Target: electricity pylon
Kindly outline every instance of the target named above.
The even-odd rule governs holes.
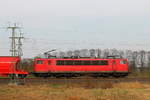
[[[12,36],[10,37],[11,41],[11,46],[10,53],[11,51],[11,56],[22,56],[23,55],[22,50],[22,41],[21,40],[25,37],[23,37],[21,32],[19,35],[20,36],[17,36],[16,31],[16,29],[20,29],[21,28],[17,26],[15,22],[13,26],[6,27],[8,28],[6,29],[11,29],[12,31]]]

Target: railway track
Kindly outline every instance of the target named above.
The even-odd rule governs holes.
[[[55,78],[28,78],[26,79],[18,79],[17,82],[24,82],[26,84],[48,84],[46,83],[51,84],[59,84],[74,83],[78,84],[83,83],[88,83],[86,82],[90,83],[94,83],[109,82],[113,83],[124,82],[139,82],[146,83],[150,83],[150,78],[69,78],[71,79],[63,78],[59,78],[61,79]],[[11,82],[15,82],[13,80],[9,79],[0,79],[0,84],[6,84]]]

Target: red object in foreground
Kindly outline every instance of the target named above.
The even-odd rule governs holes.
[[[128,71],[128,60],[126,59],[117,58],[115,59],[101,59],[97,58],[93,59],[80,59],[82,58],[76,59],[66,59],[50,58],[52,59],[36,58],[34,64],[35,62],[35,73],[33,73],[37,76],[47,77],[48,76],[60,77],[65,76],[81,76],[86,74],[92,76],[98,77],[103,76],[111,76],[120,77],[127,76],[129,72]]]
[[[14,77],[16,74],[16,77],[23,78],[27,76],[28,72],[26,72],[22,70],[18,67],[20,67],[20,59],[21,61],[20,57],[16,57],[6,56],[1,56],[0,59],[0,75],[4,77],[9,77],[7,76]]]

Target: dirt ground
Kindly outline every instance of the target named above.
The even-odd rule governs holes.
[[[108,83],[104,82],[106,83],[96,84],[92,83],[80,84],[56,84],[30,84],[22,85],[6,84],[0,85],[0,100],[150,100],[150,84],[143,84],[138,82],[126,83]]]

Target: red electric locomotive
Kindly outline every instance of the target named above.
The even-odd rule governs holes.
[[[24,70],[20,70],[19,66],[20,68],[20,59],[21,61],[20,57],[15,57],[5,56],[1,56],[0,59],[0,75],[4,77],[8,77],[9,76],[13,78],[13,77],[24,78],[28,75],[28,72],[22,71]]]
[[[105,59],[93,58],[95,59],[87,58],[80,58],[76,59],[72,58],[67,59],[51,58],[38,58],[36,59],[35,60],[35,75],[41,77],[61,77],[73,77],[87,75],[95,77],[104,77],[108,76],[121,77],[127,76],[129,72],[128,67],[128,61],[127,59],[117,58],[109,58]]]

